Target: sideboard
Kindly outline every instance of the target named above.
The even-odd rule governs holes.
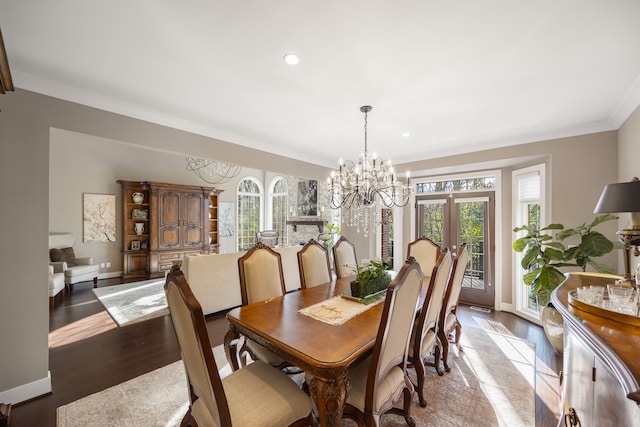
[[[640,426],[640,326],[634,325],[635,319],[621,319],[630,321],[620,321],[620,317],[596,314],[586,307],[571,303],[570,292],[578,288],[589,285],[604,286],[608,283],[612,283],[621,276],[592,273],[568,273],[566,279],[552,294],[552,303],[564,318],[564,335],[561,409],[563,413],[560,425],[570,425],[569,418],[575,413],[582,426]]]

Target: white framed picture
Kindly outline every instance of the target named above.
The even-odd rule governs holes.
[[[101,194],[83,193],[83,241],[88,243],[97,242],[116,242],[116,198],[115,194]]]

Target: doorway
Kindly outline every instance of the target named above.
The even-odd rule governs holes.
[[[451,192],[447,194],[416,195],[416,236],[424,236],[431,239],[442,247],[448,247],[454,254],[460,244],[466,243],[469,254],[469,262],[466,269],[459,302],[486,307],[494,308],[495,298],[494,274],[495,266],[495,246],[494,242],[495,218],[495,191],[475,191],[473,192]]]

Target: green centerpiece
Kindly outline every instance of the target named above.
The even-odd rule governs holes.
[[[350,285],[351,291],[351,296],[358,298],[364,298],[370,295],[375,294],[387,288],[392,280],[387,270],[387,265],[381,261],[370,260],[367,262],[357,267],[357,274],[356,279],[352,281]]]

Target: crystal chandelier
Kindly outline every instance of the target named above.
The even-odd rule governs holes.
[[[368,113],[372,110],[372,106],[362,106],[359,110],[365,114],[364,129],[364,152],[356,163],[349,161],[343,163],[341,158],[338,172],[333,171],[327,181],[329,189],[330,206],[334,209],[341,209],[342,221],[351,227],[356,226],[358,234],[362,229],[365,236],[376,226],[381,222],[379,209],[405,206],[409,201],[413,190],[409,183],[409,172],[407,172],[406,183],[398,179],[390,160],[386,162],[377,158],[375,153],[369,157],[367,146],[367,123]]]
[[[241,170],[240,166],[224,162],[219,162],[211,160],[186,156],[187,170],[193,172],[204,181],[210,184],[222,184],[227,182],[239,174]]]

